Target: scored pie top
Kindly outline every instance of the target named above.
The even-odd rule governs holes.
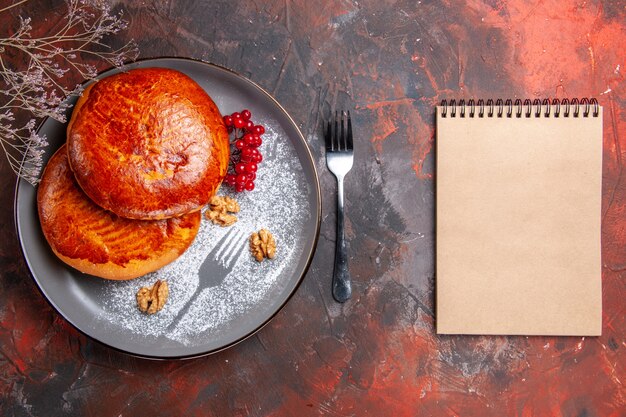
[[[70,165],[80,187],[96,204],[123,217],[138,219],[160,219],[173,217],[196,210],[207,204],[218,188],[226,174],[229,158],[229,138],[219,110],[207,93],[187,75],[174,70],[162,68],[133,69],[107,77],[89,86],[77,102],[68,127],[68,153]]]

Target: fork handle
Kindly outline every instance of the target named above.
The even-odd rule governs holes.
[[[351,279],[348,268],[348,260],[344,229],[344,205],[343,178],[338,178],[337,211],[336,245],[335,254],[334,269],[332,285],[332,292],[335,300],[342,303],[348,300],[351,296]]]

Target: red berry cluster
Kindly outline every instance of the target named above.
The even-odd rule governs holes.
[[[262,142],[261,135],[265,133],[265,128],[261,125],[255,125],[251,118],[251,112],[246,109],[239,112],[235,112],[230,115],[223,116],[223,119],[228,131],[231,135],[231,158],[227,175],[224,180],[226,184],[234,187],[236,192],[241,192],[245,190],[252,191],[255,187],[254,183],[259,163],[264,159],[258,149]]]

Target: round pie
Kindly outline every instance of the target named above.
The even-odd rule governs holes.
[[[123,218],[94,204],[79,187],[69,166],[66,145],[55,153],[46,166],[37,193],[37,199],[40,222],[45,237],[55,254],[64,262],[82,272],[108,279],[120,280],[136,278],[160,268],[176,259],[188,248],[196,236],[201,220],[201,212],[197,211],[175,218],[159,220],[136,220]]]
[[[69,161],[79,186],[96,204],[123,217],[135,219],[161,219],[174,217],[197,210],[208,203],[225,177],[229,160],[229,136],[218,108],[208,94],[193,79],[178,71],[162,68],[147,68],[132,70],[107,77],[87,87],[75,106],[67,131]]]

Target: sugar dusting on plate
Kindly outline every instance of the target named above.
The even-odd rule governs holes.
[[[101,318],[113,326],[122,328],[141,337],[149,336],[162,337],[187,345],[193,344],[201,333],[216,331],[229,327],[248,314],[257,314],[269,297],[280,292],[283,284],[282,274],[292,274],[304,244],[301,240],[301,232],[312,214],[307,209],[307,183],[296,153],[291,144],[281,140],[270,123],[266,123],[266,131],[261,149],[264,157],[252,192],[234,193],[223,187],[218,194],[231,196],[239,202],[241,209],[237,215],[238,221],[230,227],[221,227],[212,223],[203,216],[200,228],[194,241],[187,251],[175,261],[158,271],[132,281],[107,283],[103,288]],[[223,237],[232,229],[247,237],[262,228],[267,228],[274,236],[277,243],[277,253],[275,259],[258,262],[250,254],[247,238],[233,258],[232,267],[219,285],[196,291],[204,280],[221,278],[221,276],[199,276],[200,267]],[[142,313],[137,308],[135,295],[140,287],[152,285],[157,279],[167,280],[169,288],[169,298],[163,309],[156,314],[149,316]]]

